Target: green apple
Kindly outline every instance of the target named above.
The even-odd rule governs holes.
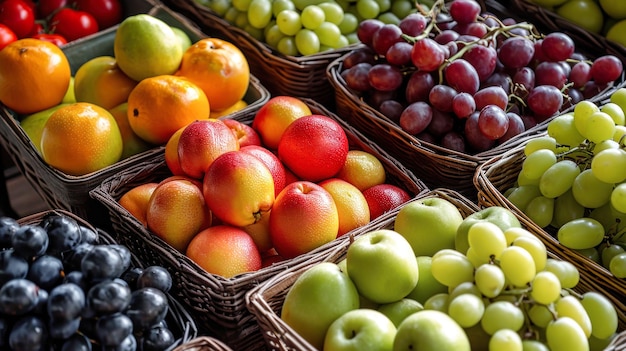
[[[65,95],[64,96],[61,102],[62,103],[75,103],[76,99],[74,91],[74,78],[75,77],[71,76],[69,85]]]
[[[626,3],[622,0],[599,0],[600,6],[609,17],[616,19],[626,19]]]
[[[380,229],[365,233],[357,237],[347,249],[346,257],[348,274],[362,296],[371,301],[379,304],[388,303],[399,300],[404,297],[414,289],[418,281],[419,273],[416,257],[408,241],[401,234],[389,229]]]
[[[604,21],[604,16],[601,7],[596,1],[582,0],[569,0],[556,9],[556,13],[574,24],[579,26],[593,33],[599,34],[602,29]],[[621,2],[624,0],[614,0],[617,2]]]
[[[432,256],[418,256],[417,261],[419,273],[419,279],[416,287],[405,297],[413,299],[422,304],[424,304],[428,298],[439,293],[447,293],[449,288],[435,279],[432,273],[431,267],[432,263]]]
[[[285,296],[281,312],[281,319],[312,345],[319,349],[323,347],[325,335],[330,325],[338,318],[347,312],[359,308],[359,297],[357,289],[348,276],[342,272],[337,264],[330,262],[323,262],[313,266],[298,277]]]
[[[424,309],[423,305],[417,301],[413,299],[409,298],[404,298],[394,302],[380,305],[377,310],[387,316],[394,324],[397,327],[405,318],[414,313],[420,311]]]
[[[450,317],[445,313],[434,310],[425,310],[415,313],[405,319],[397,329],[393,351],[408,351],[412,350],[429,351],[441,351],[445,350],[464,351],[470,351],[470,341],[464,330]]]
[[[410,202],[406,204],[399,210],[394,223],[394,230],[403,235],[410,243],[416,256],[431,256],[441,249],[450,248],[454,248],[455,238],[458,226],[463,222],[463,217],[456,205],[445,199],[436,197],[429,197]]]
[[[498,206],[490,206],[473,213],[466,217],[458,227],[455,238],[455,249],[460,252],[466,253],[469,248],[468,233],[470,227],[474,224],[483,221],[487,221],[497,225],[501,229],[504,231],[511,227],[521,227],[521,224],[515,214],[510,210],[504,207]]]
[[[20,125],[33,144],[38,153],[41,154],[41,148],[40,144],[42,132],[44,126],[46,122],[53,112],[60,108],[64,106],[70,105],[70,103],[62,103],[55,106],[49,108],[26,116],[20,121]]]
[[[185,31],[180,28],[171,26],[171,28],[177,36],[180,41],[183,53],[192,45],[192,42],[190,38]]]
[[[325,336],[323,351],[392,351],[396,332],[396,327],[388,317],[379,311],[371,309],[356,309],[345,313],[334,321],[329,327]]]

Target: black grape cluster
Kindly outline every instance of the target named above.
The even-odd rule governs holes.
[[[128,351],[139,350],[149,351],[164,350],[173,345],[177,339],[165,320],[169,310],[168,292],[172,284],[171,276],[167,270],[159,266],[150,266],[143,269],[133,266],[130,251],[126,246],[102,242],[96,232],[62,213],[50,212],[36,224],[21,224],[9,217],[0,217],[0,350],[57,350],[61,351],[104,350]]]
[[[386,24],[376,19],[361,21],[356,33],[364,46],[344,56],[340,73],[347,87],[369,105],[400,126],[402,130],[420,139],[455,151],[472,154],[489,150],[582,100],[592,98],[612,85],[623,73],[623,64],[617,57],[608,54],[592,59],[577,51],[573,40],[563,32],[542,34],[531,24],[510,18],[499,18],[490,12],[484,12],[476,0],[437,0],[431,9],[411,14],[401,20],[399,24]]]

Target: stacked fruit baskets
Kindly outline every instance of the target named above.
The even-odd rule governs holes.
[[[247,310],[244,296],[248,290],[289,267],[309,261],[319,261],[325,258],[334,245],[333,241],[304,254],[278,262],[255,271],[241,274],[228,278],[215,274],[209,273],[186,255],[183,251],[178,250],[157,236],[119,204],[120,198],[133,187],[150,182],[158,182],[172,175],[162,154],[152,159],[129,168],[103,181],[101,185],[91,191],[91,196],[108,209],[113,228],[117,234],[117,239],[129,246],[143,261],[166,266],[174,274],[177,295],[191,310],[200,326],[235,349],[264,349],[265,345],[262,334],[254,316]],[[386,183],[402,188],[413,197],[427,190],[425,184],[378,146],[370,141],[320,104],[310,99],[302,99],[309,107],[312,113],[330,117],[342,126],[348,138],[351,149],[366,151],[381,161],[386,173]],[[254,111],[250,111],[243,121],[250,125],[255,117]]]
[[[532,138],[536,133],[534,127],[560,111],[572,108],[567,96],[561,100],[560,91],[566,84],[591,84],[585,91],[585,99],[600,101],[609,93],[623,84],[623,68],[617,55],[609,59],[619,72],[608,80],[598,79],[594,88],[594,80],[574,83],[557,71],[557,61],[566,62],[570,55],[555,58],[534,69],[533,54],[541,49],[536,46],[548,35],[553,35],[544,48],[555,38],[564,34],[575,54],[592,62],[604,55],[592,50],[584,51],[564,30],[558,33],[540,32],[542,28],[514,15],[496,1],[480,1],[481,9],[475,3],[454,15],[443,2],[438,2],[441,12],[425,12],[395,26],[372,22],[361,32],[369,48],[349,53],[331,63],[326,71],[335,90],[337,111],[351,124],[381,145],[432,187],[439,185],[449,187],[468,195],[474,193],[471,177],[479,164],[516,145],[525,138]],[[467,28],[483,28],[476,32],[457,32],[445,26],[446,20],[440,19],[470,13],[478,14],[464,19]],[[501,101],[497,119],[493,109],[486,109],[482,123],[477,122],[485,101]],[[381,56],[400,36],[409,37],[412,44],[399,44],[393,55]],[[508,67],[524,68],[516,77],[508,76],[508,71],[497,68],[502,62],[507,62]],[[573,102],[581,99],[583,88],[569,88],[568,93]],[[507,51],[517,43],[529,50],[504,57]],[[544,85],[531,93],[525,88],[531,76],[535,85]],[[452,47],[449,59],[445,59],[445,50],[438,50],[445,41]],[[472,66],[471,61],[478,68],[471,74],[462,67]],[[448,38],[461,38],[466,45],[460,46]],[[432,16],[444,22],[433,27]],[[483,43],[497,43],[491,49]],[[465,99],[469,95],[476,95],[473,99]],[[506,124],[510,129],[499,128]],[[457,96],[456,103],[450,101]],[[439,57],[438,61],[429,58]]]
[[[89,197],[88,192],[97,186],[106,178],[119,172],[132,165],[143,161],[163,151],[163,146],[155,145],[147,150],[135,154],[96,171],[79,175],[71,175],[47,164],[21,124],[24,117],[3,105],[0,109],[1,124],[0,133],[0,142],[21,172],[50,208],[67,210],[106,226],[106,222],[99,214],[101,209],[98,204]],[[62,49],[70,64],[72,75],[85,63],[91,59],[101,56],[114,56],[114,39],[118,26],[114,26],[90,36],[68,43]],[[207,36],[191,21],[158,2],[137,2],[137,6],[151,4],[146,13],[184,31],[194,42]],[[248,106],[241,111],[235,112],[223,118],[236,118],[248,109],[254,109],[269,99],[269,93],[256,77],[252,76],[248,90],[244,98]]]

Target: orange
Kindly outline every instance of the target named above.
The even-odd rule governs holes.
[[[137,135],[148,142],[157,145],[165,144],[176,131],[196,120],[208,119],[210,114],[210,105],[204,92],[196,85],[185,78],[172,75],[162,75],[144,79],[137,84],[128,97],[128,118],[130,126]]]
[[[272,150],[276,150],[281,137],[286,128],[295,120],[303,116],[311,115],[311,110],[303,101],[297,98],[288,96],[276,96],[267,101],[257,112],[253,120],[252,126],[260,135],[264,146]]]
[[[262,258],[252,239],[246,232],[239,228],[227,225],[218,225],[207,228],[196,235],[189,244],[186,254],[189,258],[209,273],[219,275],[225,278],[230,278],[243,273],[257,271],[262,267]]]
[[[184,175],[185,173],[182,169],[179,156],[178,151],[179,140],[182,133],[186,126],[182,127],[172,135],[168,141],[165,146],[164,155],[165,161],[168,168],[173,175]]]
[[[368,152],[360,150],[350,150],[347,155],[346,161],[336,177],[347,181],[352,184],[362,191],[372,186],[384,183],[386,179],[386,174],[384,166],[376,156]]]
[[[278,156],[285,166],[301,179],[316,182],[335,176],[345,164],[349,148],[347,135],[339,123],[329,117],[321,115],[310,115],[301,117],[292,122],[283,133],[278,146]]]
[[[130,127],[127,115],[127,109],[128,105],[126,101],[108,110],[115,119],[121,134],[123,142],[123,149],[121,159],[125,159],[133,155],[149,150],[153,146],[137,136]]]
[[[147,221],[146,217],[148,204],[151,196],[158,183],[154,182],[149,182],[134,187],[127,191],[117,202],[145,226],[147,226]]]
[[[46,41],[29,38],[25,38],[12,42],[0,51],[0,101],[18,114],[28,114],[40,111],[58,105],[62,100],[69,87],[71,74],[69,62],[62,50],[56,45]]]
[[[340,236],[352,230],[365,225],[370,222],[370,214],[368,202],[359,189],[347,181],[337,178],[331,178],[319,183],[319,185],[328,191],[331,195],[336,205],[339,219],[339,227],[337,236]]]
[[[43,128],[40,142],[42,157],[46,163],[70,175],[78,176],[97,171],[113,164],[120,160],[123,149],[123,139],[114,117],[106,110],[96,105],[88,103],[75,103],[57,109],[48,119]]]
[[[184,52],[180,66],[176,74],[187,78],[199,86],[205,93],[213,110],[219,111],[230,107],[242,99],[247,92],[250,80],[250,70],[246,57],[236,46],[229,42],[218,38],[203,38],[192,45]]]
[[[118,66],[115,58],[111,56],[99,56],[89,60],[80,66],[76,72],[74,78],[74,93],[76,101],[93,103],[106,109],[110,109],[127,101],[129,94],[138,83],[126,75]]]

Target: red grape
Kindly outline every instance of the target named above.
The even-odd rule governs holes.
[[[428,72],[437,70],[444,61],[445,59],[445,53],[440,44],[429,38],[424,38],[414,43],[411,57],[413,63],[418,70],[426,71]]]
[[[535,116],[544,119],[553,115],[560,110],[563,102],[563,95],[559,89],[552,85],[538,85],[530,92],[527,98],[527,102],[528,106]]]
[[[384,91],[393,91],[399,88],[402,83],[403,79],[402,74],[399,68],[388,64],[376,64],[370,68],[368,74],[369,82],[372,87],[377,90]]]
[[[482,152],[491,149],[495,145],[495,141],[488,138],[481,132],[478,126],[478,122],[479,110],[470,115],[467,119],[463,130],[465,138],[467,145],[472,151],[477,152]]]
[[[623,69],[623,64],[616,56],[612,55],[605,55],[595,59],[592,63],[590,73],[592,78],[596,83],[601,84],[605,84],[614,81],[620,77],[622,73]]]
[[[445,134],[441,139],[441,146],[442,146],[448,149],[462,153],[466,153],[466,143],[462,134],[456,131],[452,131]]]
[[[342,69],[348,69],[356,65],[356,64],[365,62],[371,64],[371,65],[375,64],[375,57],[373,52],[368,48],[354,50],[345,55],[342,60]]]
[[[528,38],[519,36],[515,36],[507,39],[502,43],[498,51],[498,57],[504,66],[510,68],[520,68],[528,65],[533,57],[535,52],[534,43]]]
[[[372,39],[374,34],[378,29],[384,25],[384,23],[377,19],[367,19],[360,22],[357,28],[357,36],[360,42],[370,47],[371,47],[372,43]]]
[[[481,82],[486,79],[494,73],[496,67],[497,57],[497,52],[494,47],[478,44],[468,49],[462,56],[462,58],[469,62],[475,69]]]
[[[388,63],[398,66],[402,66],[411,63],[411,53],[413,46],[407,42],[401,41],[393,44],[386,52],[385,57]]]
[[[379,107],[379,111],[393,122],[399,122],[400,116],[404,108],[402,104],[396,100],[387,100],[382,102]]]
[[[571,57],[575,50],[575,46],[574,42],[569,35],[561,32],[553,32],[546,35],[543,39],[541,45],[542,51],[549,60],[554,61],[562,61],[566,60]]]
[[[415,135],[420,133],[426,129],[432,120],[433,114],[432,108],[428,103],[419,101],[411,104],[406,107],[401,114],[399,121],[401,128],[408,133]]]
[[[433,86],[435,85],[434,80],[432,73],[424,71],[419,70],[412,73],[407,82],[405,92],[407,102],[411,103],[419,101],[428,101],[429,93]]]
[[[452,112],[452,102],[453,98],[457,95],[457,91],[449,85],[442,84],[438,84],[433,86],[429,93],[428,101],[433,108],[441,111],[448,112]]]
[[[568,79],[559,62],[545,61],[538,64],[535,69],[535,85],[552,85],[560,89],[566,84]]]
[[[488,105],[480,110],[478,118],[478,128],[486,137],[492,140],[496,140],[503,136],[508,131],[509,119],[505,111],[501,108],[495,105]]]
[[[402,32],[407,35],[413,37],[417,36],[422,34],[428,23],[427,18],[423,15],[419,13],[411,13],[406,16],[400,21],[398,25]]]
[[[512,79],[513,83],[523,87],[524,94],[528,92],[535,86],[535,72],[529,67],[522,67],[515,73]]]
[[[448,85],[449,85],[459,92],[466,92],[473,94],[477,91],[480,85],[478,74],[473,66],[467,61],[463,59],[456,59],[448,64],[445,69],[444,72],[445,79]]]
[[[393,44],[404,40],[401,38],[402,32],[398,26],[394,24],[385,24],[374,32],[372,36],[372,42],[371,46],[377,54],[381,55],[385,55],[387,51]]]
[[[476,106],[476,110],[482,110],[485,106],[490,105],[495,105],[499,107],[504,110],[506,110],[508,103],[508,95],[501,86],[490,86],[489,87],[485,87],[476,92],[473,96]]]
[[[455,119],[454,115],[450,112],[445,112],[434,109],[432,111],[432,119],[427,128],[428,132],[436,137],[440,137],[453,130],[455,123]]]
[[[526,130],[523,119],[516,113],[512,112],[507,112],[506,114],[508,118],[508,127],[507,131],[503,136],[498,139],[498,143],[501,144],[522,133]]]
[[[449,12],[451,16],[457,23],[464,24],[475,22],[482,9],[480,5],[476,1],[472,0],[453,0],[449,6]]]
[[[342,76],[345,81],[348,88],[361,92],[369,91],[371,88],[368,75],[372,65],[368,63],[363,62],[343,71]]]
[[[455,115],[459,118],[466,118],[472,113],[476,110],[476,105],[473,95],[468,93],[463,92],[454,96],[452,103],[452,109]]]

